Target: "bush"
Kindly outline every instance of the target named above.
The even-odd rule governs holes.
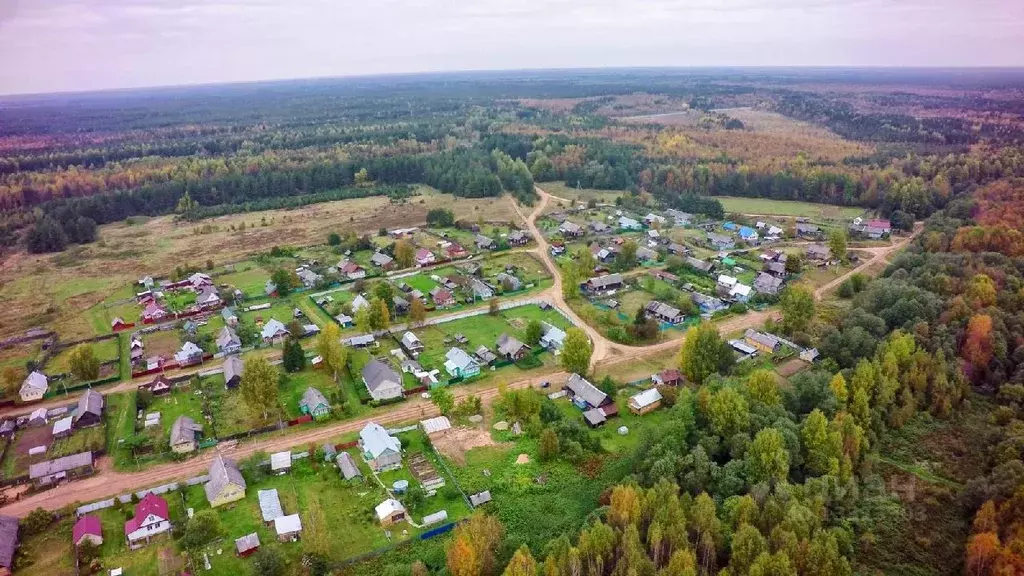
[[[53,513],[40,507],[30,512],[21,522],[21,528],[24,534],[29,536],[39,534],[45,531],[53,521],[54,517]]]

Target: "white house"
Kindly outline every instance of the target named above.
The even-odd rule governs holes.
[[[172,527],[168,512],[168,503],[161,497],[149,492],[136,506],[134,516],[131,520],[126,521],[124,527],[126,539],[131,549],[135,549],[147,543],[153,536],[170,531]]]
[[[544,329],[544,333],[540,341],[541,345],[550,350],[561,349],[566,336],[566,332],[546,322],[542,321],[542,325]]]
[[[401,467],[401,444],[398,439],[392,436],[379,424],[371,422],[360,431],[359,445],[362,451],[364,459],[373,470],[378,471]]]
[[[41,400],[48,389],[48,379],[43,373],[36,371],[32,371],[24,380],[19,392],[20,398],[24,401],[28,401]]]
[[[287,336],[289,335],[289,332],[283,323],[277,320],[272,318],[263,327],[261,331],[261,336],[264,341],[270,343],[283,340]]]

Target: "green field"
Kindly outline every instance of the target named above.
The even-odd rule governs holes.
[[[850,219],[863,215],[865,211],[861,208],[851,207],[842,207],[824,204],[755,198],[719,196],[715,198],[721,202],[726,213],[732,213],[797,217],[807,217],[818,220]]]
[[[94,355],[101,364],[107,362],[119,359],[120,349],[119,339],[115,337],[88,344],[92,346]],[[73,346],[64,349],[59,353],[48,361],[44,369],[49,374],[65,374],[70,371],[69,360],[72,353],[75,347]]]
[[[614,204],[617,198],[628,194],[628,192],[619,190],[601,190],[584,188],[578,189],[574,187],[566,186],[564,182],[558,181],[550,182],[538,183],[538,187],[542,189],[553,196],[561,198],[583,202],[587,202],[592,199],[600,203],[605,203]],[[558,208],[557,201],[550,205]]]
[[[244,261],[234,265],[234,272],[219,275],[214,279],[218,285],[227,284],[243,292],[246,297],[252,298],[265,296],[265,284],[270,277],[270,273],[253,261]]]

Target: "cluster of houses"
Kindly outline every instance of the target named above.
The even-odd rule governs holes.
[[[217,308],[222,305],[221,297],[210,276],[206,274],[197,272],[184,279],[177,282],[162,284],[159,291],[155,289],[155,283],[152,277],[146,276],[138,282],[145,290],[136,294],[136,301],[142,308],[142,319],[144,323],[157,323],[165,320],[173,315],[160,303],[164,297],[164,293],[170,291],[190,291],[196,294],[196,302],[183,312],[188,313],[196,313]],[[114,319],[115,323],[121,319]]]

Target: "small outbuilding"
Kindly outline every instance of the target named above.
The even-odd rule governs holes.
[[[380,504],[375,508],[376,514],[382,527],[386,527],[407,520],[406,511],[402,503],[395,499],[389,498]]]
[[[246,557],[258,551],[260,547],[260,542],[257,533],[253,532],[253,533],[243,536],[235,540],[236,551],[236,555],[240,557]]]
[[[284,542],[292,542],[298,540],[302,530],[302,526],[300,518],[298,514],[291,514],[293,515],[283,516],[278,518],[274,521],[275,529],[279,541]]]
[[[78,519],[73,528],[73,544],[77,547],[88,541],[97,546],[103,543],[101,522],[97,516],[89,515],[85,515]]]
[[[290,471],[292,462],[290,451],[283,451],[271,454],[271,468],[272,472],[279,475],[284,474]]]

